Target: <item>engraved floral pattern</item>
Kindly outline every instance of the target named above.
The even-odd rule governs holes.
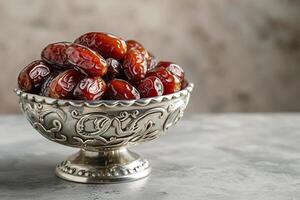
[[[188,102],[192,86],[173,94],[159,97],[129,101],[113,101],[83,102],[53,99],[23,92],[17,89],[16,92],[20,97],[19,105],[28,120],[37,131],[49,140],[65,145],[80,148],[88,152],[93,151],[104,151],[105,153],[152,140],[158,137],[181,118]],[[68,159],[60,163],[56,168],[56,174],[61,177],[69,180],[81,182],[92,182],[97,183],[102,182],[134,180],[138,177],[142,177],[147,176],[150,172],[150,163],[146,160],[139,157],[137,159],[129,163],[105,166],[86,166],[86,163],[76,164],[72,160]],[[127,160],[126,156],[120,159]],[[95,157],[96,161],[99,158]]]
[[[22,109],[32,126],[48,139],[63,144],[83,148],[89,150],[95,150],[105,148],[117,148],[123,146],[134,145],[138,143],[152,140],[156,138],[165,130],[166,130],[180,119],[184,110],[186,105],[184,101],[179,105],[172,103],[166,107],[154,107],[150,109],[142,110],[135,109],[127,111],[123,110],[119,112],[84,112],[79,109],[74,109],[67,113],[66,108],[43,106],[43,104],[24,101],[20,103]]]
[[[174,98],[167,99],[163,98],[158,98],[152,102],[138,100],[136,105],[131,107],[124,104],[118,104],[113,107],[109,108],[109,105],[103,105],[102,101],[98,106],[91,104],[87,106],[74,103],[70,101],[70,104],[60,101],[44,102],[41,96],[30,96],[19,91],[20,99],[20,107],[25,114],[28,120],[36,130],[48,139],[65,145],[82,148],[88,150],[95,151],[135,145],[139,143],[152,140],[158,137],[171,126],[175,124],[182,116],[189,99],[189,91],[183,91],[180,95],[174,94]]]
[[[67,136],[63,134],[60,133],[62,129],[63,125],[63,122],[66,121],[66,116],[65,112],[61,109],[60,108],[44,109],[43,105],[39,103],[35,104],[36,103],[24,103],[20,102],[20,106],[23,112],[26,113],[26,116],[28,120],[36,130],[37,130],[45,137],[50,140],[60,142],[66,142],[67,140]],[[50,117],[51,119],[48,118]]]

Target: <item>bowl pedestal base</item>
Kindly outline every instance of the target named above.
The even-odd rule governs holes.
[[[56,168],[56,175],[61,178],[70,181],[82,183],[117,183],[122,182],[133,181],[138,179],[143,178],[149,175],[151,171],[150,165],[148,161],[142,158],[137,154],[130,151],[125,148],[120,148],[122,149],[109,150],[97,152],[87,151],[81,149],[79,152],[71,156],[59,164]]]

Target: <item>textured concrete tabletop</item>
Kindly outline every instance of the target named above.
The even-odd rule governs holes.
[[[102,199],[123,200],[142,200],[187,199],[194,200],[203,199],[207,200],[264,199],[276,200],[281,199],[295,200],[300,198],[300,115],[294,114],[269,114],[265,115],[259,114],[244,115],[240,114],[229,114],[225,115],[187,115],[174,127],[169,130],[167,134],[155,141],[140,145],[132,149],[150,160],[153,170],[151,176],[139,181],[122,184],[98,185],[78,184],[61,180],[54,175],[54,167],[60,161],[77,150],[48,141],[33,130],[23,116],[0,116],[0,200],[13,199],[48,200],[52,199],[69,200],[83,200],[87,199],[92,200]]]

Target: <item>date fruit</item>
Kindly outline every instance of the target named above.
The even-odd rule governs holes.
[[[130,49],[126,54],[123,61],[123,67],[124,73],[128,80],[134,82],[140,81],[146,77],[147,69],[147,62],[145,58],[138,50],[134,49]]]
[[[139,99],[140,97],[140,95],[136,88],[126,81],[124,80],[118,79],[114,79],[108,84],[108,88],[107,93],[108,91],[108,97],[113,100],[128,100]]]
[[[106,84],[104,80],[102,78],[98,77],[94,77],[90,78],[85,78],[80,81],[75,88],[73,92],[73,96],[77,99],[86,100],[100,100],[103,96],[105,94],[106,88]]]
[[[102,56],[88,48],[77,44],[71,44],[66,50],[67,59],[69,63],[70,63],[92,77],[95,76],[99,76],[101,77],[105,75],[107,71],[107,64],[105,60]]]
[[[41,87],[40,91],[40,95],[45,96],[49,97],[47,96],[49,96],[50,86],[51,81],[57,76],[61,73],[63,72],[61,71],[59,71],[55,70],[54,72],[53,70],[44,82]]]
[[[85,46],[97,52],[102,56],[105,58],[113,58],[117,60],[121,60],[123,58],[127,51],[127,47],[126,43],[123,39],[111,34],[99,32],[91,32],[84,34],[77,38],[74,42]]]
[[[123,100],[130,100],[142,98],[147,98],[170,94],[178,91],[186,87],[188,83],[185,79],[185,74],[181,67],[175,63],[167,61],[162,61],[158,62],[155,56],[150,52],[139,42],[135,40],[125,40],[112,34],[101,32],[88,32],[77,38],[74,43],[68,42],[58,42],[47,45],[41,52],[41,60],[37,60],[31,63],[20,72],[18,79],[19,88],[24,91],[42,95],[59,99],[63,99],[98,100],[102,99]]]
[[[127,47],[127,51],[129,51],[131,49],[135,49],[139,51],[140,51],[141,54],[147,58],[148,57],[148,53],[144,47],[143,46],[143,45],[138,42],[134,40],[127,40],[126,43]]]
[[[158,77],[154,76],[149,76],[143,80],[138,84],[137,88],[139,92],[141,97],[144,98],[160,96],[162,95],[164,90],[163,85],[161,81]]]
[[[123,76],[121,64],[116,60],[112,58],[108,58],[107,60],[106,58],[107,66],[107,72],[104,78],[106,80],[111,80],[117,78],[121,78]]]
[[[127,51],[129,51],[131,49],[135,49],[139,51],[140,51],[141,54],[145,57],[147,64],[147,69],[150,70],[154,68],[156,66],[157,62],[157,61],[153,54],[152,54],[146,50],[143,46],[143,45],[138,42],[134,40],[128,40],[126,41],[127,47]]]
[[[47,64],[44,61],[40,60],[36,60],[31,63],[24,68],[19,74],[18,79],[18,85],[21,90],[25,92],[28,92],[37,93],[43,83],[44,80],[48,77],[50,73],[50,69]]]
[[[153,54],[149,52],[148,53],[148,57],[146,58],[147,62],[147,67],[148,71],[149,71],[155,68],[157,64],[157,60]]]
[[[166,69],[162,67],[158,67],[160,68],[156,68],[147,73],[147,77],[151,76],[155,76],[159,78],[161,81],[164,87],[164,91],[163,94],[165,95],[177,92],[178,91],[181,89],[181,82],[178,78],[178,77],[173,74]]]
[[[157,67],[162,67],[166,69],[174,75],[177,76],[181,83],[184,79],[184,72],[182,68],[178,65],[172,62],[166,61],[160,61],[157,65]]]
[[[57,42],[59,43],[55,43],[47,45],[42,51],[41,53],[41,57],[43,60],[57,68],[62,69],[70,68],[70,66],[67,59],[66,50],[71,43],[67,42]]]
[[[83,77],[83,75],[78,71],[74,69],[70,69],[61,73],[52,80],[49,85],[49,97],[60,99],[70,99],[73,97],[72,92],[73,94],[73,90],[78,83]]]

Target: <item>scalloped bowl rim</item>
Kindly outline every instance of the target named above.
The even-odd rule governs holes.
[[[151,103],[158,103],[169,100],[177,98],[181,96],[185,96],[193,90],[194,84],[192,83],[188,83],[188,85],[183,89],[177,92],[171,94],[148,98],[144,98],[133,100],[106,100],[86,101],[82,100],[62,99],[57,99],[53,98],[25,92],[18,88],[14,90],[17,95],[21,97],[20,98],[29,100],[38,103],[43,103],[51,105],[55,105],[66,106],[70,105],[76,107],[80,107],[84,106],[89,107],[98,107],[102,106],[109,107],[122,106],[126,107],[136,105],[141,106],[145,106]]]

